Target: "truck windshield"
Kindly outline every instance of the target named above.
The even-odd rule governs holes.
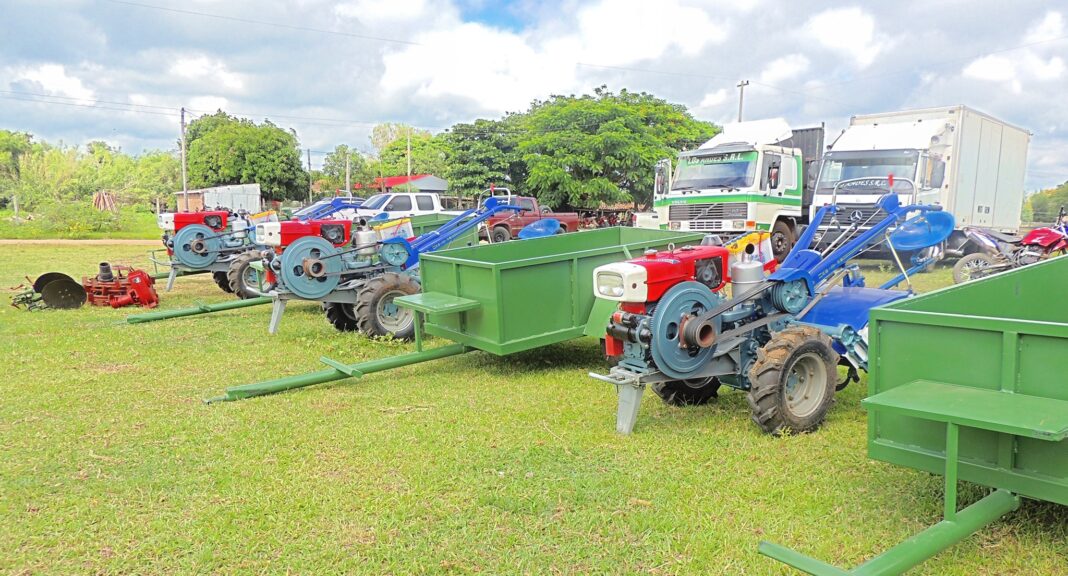
[[[919,155],[918,151],[912,150],[887,151],[827,152],[824,157],[817,188],[820,193],[831,193],[836,183],[844,180],[867,179],[848,183],[838,188],[840,194],[869,194],[879,190],[885,191],[887,187],[887,177],[914,179]]]
[[[689,190],[707,188],[743,188],[752,186],[755,178],[757,152],[741,152],[735,153],[680,157],[672,184],[672,190]]]
[[[370,209],[380,209],[389,199],[390,195],[386,194],[378,194],[370,197],[367,201],[362,204],[361,208]]]

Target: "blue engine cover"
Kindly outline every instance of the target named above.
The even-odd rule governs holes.
[[[834,287],[798,321],[824,326],[835,327],[847,325],[858,331],[866,327],[869,317],[869,311],[873,308],[899,300],[908,296],[906,291],[858,287]]]

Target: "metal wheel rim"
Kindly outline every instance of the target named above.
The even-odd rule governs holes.
[[[827,367],[822,356],[814,352],[810,352],[798,357],[789,370],[783,392],[787,407],[794,416],[801,418],[807,417],[816,411],[822,403],[826,393]]]
[[[774,253],[779,254],[784,252],[787,244],[786,235],[781,232],[774,232],[771,236],[771,241]]]
[[[397,306],[393,302],[393,298],[408,295],[404,292],[399,290],[391,290],[383,295],[378,301],[376,308],[376,316],[380,325],[388,331],[395,334],[402,331],[408,327],[412,321],[412,314],[411,310]]]
[[[987,273],[987,269],[991,267],[991,263],[982,259],[973,259],[967,262],[966,262],[961,271],[965,280],[970,280],[984,277]]]
[[[259,284],[259,275],[258,271],[250,266],[248,266],[242,275],[241,279],[246,288],[258,288]]]

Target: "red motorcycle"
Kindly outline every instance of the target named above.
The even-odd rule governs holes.
[[[1054,225],[1033,230],[1022,238],[999,233],[983,228],[966,228],[965,233],[978,250],[968,254],[958,260],[953,270],[954,282],[959,283],[984,277],[998,272],[1031,264],[1036,262],[1068,253],[1068,216],[1062,205]]]

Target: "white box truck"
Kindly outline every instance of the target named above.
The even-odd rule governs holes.
[[[1011,233],[1018,232],[1024,192],[1024,179],[1030,135],[1028,131],[962,105],[954,106],[853,116],[848,126],[824,153],[812,203],[808,208],[811,217],[819,207],[834,201],[841,207],[838,226],[823,226],[817,234],[819,245],[825,246],[854,220],[864,222],[878,220],[876,200],[891,190],[901,195],[903,202],[940,205],[955,216],[958,229],[947,242],[946,251],[951,254],[958,253],[966,238],[960,229],[965,226],[980,226]]]
[[[808,216],[807,208],[812,196],[816,170],[823,150],[824,126],[794,130],[783,118],[726,124],[722,131],[697,149],[680,153],[673,176],[664,178],[665,160],[659,164],[654,199],[655,216],[637,215],[634,222],[639,226],[648,226],[654,222],[662,228],[723,234],[740,234],[753,231],[769,231],[775,257],[780,260],[788,254]]]

